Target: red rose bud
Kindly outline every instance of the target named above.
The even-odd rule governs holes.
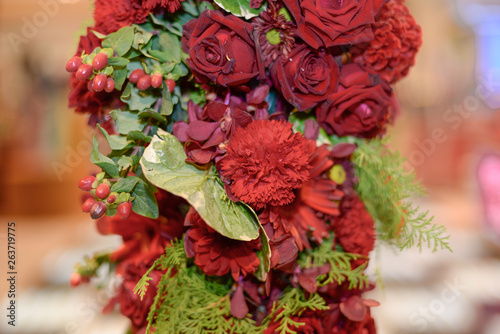
[[[110,188],[108,184],[104,183],[101,183],[96,189],[96,196],[101,199],[105,199],[110,193]]]
[[[162,84],[163,78],[161,74],[157,73],[156,73],[152,75],[151,82],[151,86],[154,88],[159,88]]]
[[[106,83],[106,87],[104,89],[106,92],[111,93],[115,88],[115,83],[113,79],[112,78],[108,78]]]
[[[122,219],[126,219],[131,215],[132,207],[132,203],[129,201],[125,202],[124,202],[118,205],[117,209],[117,213],[120,218]]]
[[[76,72],[82,63],[82,58],[78,56],[74,56],[67,62],[66,67],[66,71],[71,72]]]
[[[87,80],[92,74],[92,66],[89,64],[83,64],[81,65],[80,65],[76,73],[76,78],[81,81]]]
[[[137,83],[137,88],[140,90],[144,90],[148,89],[151,85],[151,76],[147,75],[143,75],[139,80]]]
[[[97,92],[101,92],[106,87],[107,81],[107,76],[104,74],[98,74],[94,77],[93,82],[93,89]]]
[[[171,94],[173,92],[176,85],[175,81],[171,79],[167,79],[166,81],[165,79],[165,84],[166,84]]]
[[[82,212],[89,213],[94,205],[96,204],[96,202],[94,198],[89,198],[83,203],[82,208]]]
[[[111,195],[106,199],[107,203],[111,204],[115,202],[116,201],[116,197],[115,195]]]
[[[92,207],[90,211],[91,218],[93,219],[97,219],[103,216],[105,213],[107,209],[107,207],[105,203],[100,201],[100,202],[95,203]]]
[[[145,74],[144,70],[140,69],[137,69],[132,71],[129,77],[129,81],[132,83],[137,83],[141,77],[145,75]]]
[[[99,71],[103,69],[107,64],[108,62],[108,58],[106,54],[102,52],[95,56],[93,60],[92,65],[94,69]]]
[[[79,181],[78,187],[82,190],[84,191],[88,191],[92,190],[92,185],[94,181],[95,183],[96,178],[93,176],[87,176]]]

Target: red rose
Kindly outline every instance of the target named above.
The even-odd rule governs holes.
[[[242,20],[232,15],[224,16],[221,11],[211,10],[205,10],[199,18],[191,20],[183,26],[184,30],[182,41],[182,50],[190,55],[186,62],[199,82],[207,82],[207,79],[221,86],[236,86],[247,82],[263,72],[261,61],[255,50],[255,45],[252,38],[253,25]]]
[[[304,44],[296,44],[286,59],[280,58],[271,65],[270,70],[271,77],[275,86],[283,95],[286,100],[300,111],[303,111],[314,107],[336,91],[339,78],[339,68],[332,55],[328,52],[323,50],[319,51],[313,49]]]
[[[351,51],[354,57],[354,61],[369,70],[380,75],[381,78],[392,84],[398,81],[407,75],[411,66],[415,64],[415,57],[422,43],[422,33],[421,28],[416,22],[402,0],[392,0],[383,6],[377,17],[377,21],[373,26],[375,38],[365,49],[355,49]]]
[[[329,1],[315,0],[283,0],[298,25],[296,35],[302,39],[313,48],[328,47],[339,45],[352,44],[356,44],[362,42],[369,42],[374,38],[370,24],[375,23],[374,19],[380,9],[386,0],[333,0]]]
[[[337,92],[333,94],[321,105],[316,110],[317,120],[327,133],[342,136],[352,135],[365,138],[372,138],[385,131],[385,125],[390,121],[391,115],[390,111],[392,99],[392,91],[388,83],[383,81],[377,76],[368,74],[356,64],[349,64],[342,67],[341,72],[340,84]]]
[[[109,34],[118,30],[123,27],[136,23],[141,23],[145,22],[149,14],[150,10],[142,6],[141,0],[96,0],[95,3],[94,17],[95,23],[95,29],[100,32],[105,34]]]

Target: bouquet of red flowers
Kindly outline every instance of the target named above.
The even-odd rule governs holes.
[[[102,172],[82,179],[78,187],[89,193],[81,209],[95,219],[101,234],[119,234],[124,244],[112,253],[94,255],[78,266],[71,283],[89,282],[100,266],[108,264],[121,283],[106,310],[118,305],[122,314],[130,318],[132,333],[376,333],[370,309],[379,303],[362,297],[363,292],[374,288],[364,272],[376,239],[403,248],[426,244],[435,250],[448,247],[443,227],[432,224],[430,218],[407,200],[423,191],[412,175],[403,168],[404,158],[389,149],[382,136],[399,111],[390,85],[406,75],[421,44],[421,31],[402,0],[212,0],[95,0],[94,24],[81,39],[76,54],[65,66],[71,74],[70,106],[90,115],[89,124],[97,129],[101,141],[95,138],[90,159]],[[103,155],[99,143],[109,146]]]

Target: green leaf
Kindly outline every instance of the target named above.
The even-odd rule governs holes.
[[[93,139],[93,149],[90,158],[91,162],[96,165],[100,167],[101,169],[112,177],[115,178],[119,177],[119,173],[118,168],[114,162],[114,161],[100,153],[99,149],[99,145],[95,136]]]
[[[162,102],[160,110],[160,114],[168,116],[172,114],[173,110],[173,106],[171,94],[166,84],[163,85],[162,94]]]
[[[122,156],[117,160],[118,167],[120,171],[125,170],[130,167],[134,165],[133,160],[131,157],[127,156]]]
[[[109,135],[107,131],[98,124],[97,125],[98,128],[104,136],[112,150],[119,150],[123,149],[128,145],[132,142],[126,139],[128,138],[117,135]]]
[[[91,30],[91,31],[94,35],[100,39],[102,39],[106,38],[107,35],[106,35],[94,30]]]
[[[138,214],[149,218],[156,219],[159,215],[159,211],[157,202],[153,192],[151,188],[146,185],[144,181],[139,179],[139,181],[134,189],[131,194],[136,197],[133,201],[133,211]]]
[[[147,119],[151,118],[160,122],[161,123],[166,123],[166,121],[165,117],[158,113],[153,111],[146,110],[139,113],[138,116],[143,119]]]
[[[124,83],[127,77],[127,69],[123,68],[125,69],[119,69],[114,71],[112,76],[115,82],[115,89],[117,90],[121,90]]]
[[[152,33],[145,31],[137,31],[134,36],[134,41],[133,39],[132,47],[136,49],[142,49],[144,45],[146,45],[151,39],[153,35]]]
[[[160,32],[159,37],[159,50],[164,52],[167,58],[166,62],[167,61],[178,63],[182,62],[181,61],[181,49],[180,45],[179,38],[173,34],[166,32]]]
[[[130,61],[131,60],[121,57],[110,57],[112,58],[108,58],[108,65],[118,67],[123,67],[127,65]]]
[[[123,178],[117,181],[117,182],[112,185],[111,190],[113,192],[119,192],[119,193],[123,192],[127,193],[131,192],[140,180],[139,178],[131,176],[128,177],[124,178]]]
[[[128,111],[114,110],[110,114],[115,121],[118,132],[122,134],[127,134],[132,131],[142,131],[145,125],[146,124],[140,124],[136,113],[132,113]]]
[[[128,133],[127,138],[128,140],[137,141],[143,141],[148,143],[151,142],[151,137],[148,136],[143,133],[144,132],[138,131],[132,131]]]
[[[271,252],[269,243],[269,239],[265,231],[259,223],[260,230],[260,234],[262,243],[262,249],[256,253],[260,261],[259,267],[258,268],[254,275],[263,282],[267,280],[267,275],[271,268],[270,266]],[[258,220],[258,216],[254,217]]]
[[[151,91],[140,91],[136,86],[129,83],[126,88],[126,89],[121,97],[121,100],[129,105],[130,110],[142,111],[151,107],[154,102],[156,101],[156,97],[152,95]]]
[[[241,203],[236,203],[228,199],[223,186],[218,182],[216,174],[210,170],[203,170],[185,162],[186,156],[183,146],[174,135],[159,129],[158,133],[146,149],[140,161],[144,175],[150,182],[160,188],[168,191],[187,200],[201,216],[209,226],[221,234],[229,238],[246,241],[258,238],[260,225],[255,213],[248,207]]]
[[[123,56],[128,52],[131,47],[134,40],[134,34],[135,28],[131,26],[126,26],[115,32],[106,36],[102,43],[102,46],[105,47],[113,48],[118,56]]]
[[[231,13],[236,16],[243,17],[246,19],[250,19],[254,17],[258,16],[261,11],[265,10],[265,6],[262,6],[258,9],[254,9],[250,7],[250,0],[214,0],[215,3],[225,10]]]

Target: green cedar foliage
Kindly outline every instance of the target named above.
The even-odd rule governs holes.
[[[439,249],[447,249],[451,251],[448,242],[450,237],[445,235],[445,227],[432,223],[433,217],[429,217],[428,212],[420,212],[419,207],[411,203],[410,199],[415,196],[420,196],[426,193],[423,188],[416,180],[414,173],[406,170],[404,166],[406,161],[398,152],[394,152],[387,148],[387,139],[380,139],[365,140],[355,139],[358,146],[352,157],[358,179],[356,190],[363,201],[367,209],[377,223],[377,234],[379,239],[398,246],[402,250],[416,246],[421,250],[424,245],[435,251]]]

